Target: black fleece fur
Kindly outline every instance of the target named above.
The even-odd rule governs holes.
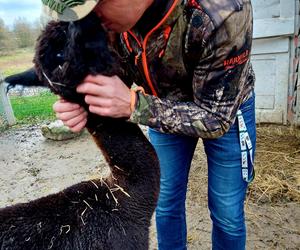
[[[9,84],[8,85],[6,89],[6,92],[10,92],[8,91],[13,88],[17,85],[20,85],[24,87],[29,86],[27,87],[40,86],[44,86],[43,82],[39,79],[33,68],[31,68],[21,73],[9,76],[4,79],[5,82]]]
[[[148,249],[148,240],[150,220],[156,206],[159,190],[159,163],[154,149],[137,126],[121,119],[115,119],[105,118],[89,114],[87,128],[104,155],[111,169],[111,174],[105,180],[91,180],[74,185],[58,193],[29,202],[0,209],[0,250],[14,249],[19,250],[65,249]],[[42,33],[37,43],[35,59],[35,70],[40,82],[49,87],[52,91],[70,101],[85,105],[83,96],[76,93],[75,88],[83,80],[86,75],[99,73],[111,76],[116,73],[126,82],[121,65],[121,60],[107,44],[106,33],[102,30],[100,22],[96,16],[92,14],[84,19],[73,23],[51,22]],[[50,84],[45,75],[52,81],[60,84]]]

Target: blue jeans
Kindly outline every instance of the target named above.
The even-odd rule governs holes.
[[[213,225],[212,234],[212,250],[240,250],[245,249],[246,231],[244,213],[244,203],[247,186],[247,184],[242,178],[241,155],[237,118],[236,121],[227,133],[221,137],[216,139],[203,139],[204,146],[207,157],[208,165],[208,204]],[[188,177],[190,166],[198,139],[182,135],[167,134],[161,133],[153,129],[149,129],[149,133],[150,139],[157,152],[160,161],[161,169],[161,187],[158,204],[156,211],[156,219],[158,246],[160,250],[179,250],[186,249],[187,237],[185,205]],[[254,150],[256,142],[256,134],[254,96],[240,106]],[[250,159],[247,164],[252,168]]]

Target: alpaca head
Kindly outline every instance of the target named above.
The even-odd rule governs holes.
[[[107,34],[103,29],[99,18],[93,13],[79,21],[67,23],[68,22],[50,22],[40,36],[37,42],[36,49],[36,53],[34,59],[35,69],[38,76],[54,93],[63,97],[64,99],[84,105],[84,97],[76,92],[76,88],[88,74],[94,74],[98,73],[109,76],[116,74],[120,74],[120,67],[118,64],[118,60],[114,53],[110,50],[107,41]]]

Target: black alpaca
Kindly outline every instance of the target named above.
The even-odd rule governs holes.
[[[159,164],[155,151],[136,124],[129,123],[121,119],[113,119],[100,117],[89,114],[87,128],[104,155],[111,169],[111,173],[106,179],[85,181],[72,186],[58,193],[29,202],[0,209],[0,249],[34,250],[51,249],[106,249],[148,249],[148,241],[150,221],[156,205],[159,191]],[[35,59],[35,71],[40,79],[53,91],[68,100],[84,105],[83,96],[76,93],[75,88],[87,74],[94,74],[99,73],[107,75],[119,74],[126,81],[120,65],[120,60],[107,44],[105,32],[101,28],[99,20],[94,15],[90,15],[84,19],[73,23],[51,22],[42,33],[37,43]]]
[[[23,87],[44,86],[43,82],[39,80],[39,79],[33,68],[31,68],[21,73],[6,77],[4,80],[8,85],[6,89],[6,92],[10,92],[8,91],[13,88],[17,85],[21,85]]]

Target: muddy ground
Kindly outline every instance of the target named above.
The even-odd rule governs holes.
[[[107,167],[103,158],[89,136],[85,134],[75,139],[60,142],[47,140],[41,135],[39,126],[31,126],[15,127],[0,134],[0,207],[20,202],[24,202],[52,193],[57,192],[66,187],[81,181],[99,176],[99,173],[107,172]],[[300,206],[298,201],[276,200],[276,202],[257,202],[253,199],[248,198],[246,204],[247,224],[248,230],[247,249],[300,249]],[[189,249],[194,250],[211,249],[210,234],[211,228],[207,204],[206,186],[207,182],[206,171],[206,161],[201,143],[199,143],[191,168],[187,204],[188,235]],[[156,249],[155,238],[155,230],[153,225],[151,235],[151,249]]]

